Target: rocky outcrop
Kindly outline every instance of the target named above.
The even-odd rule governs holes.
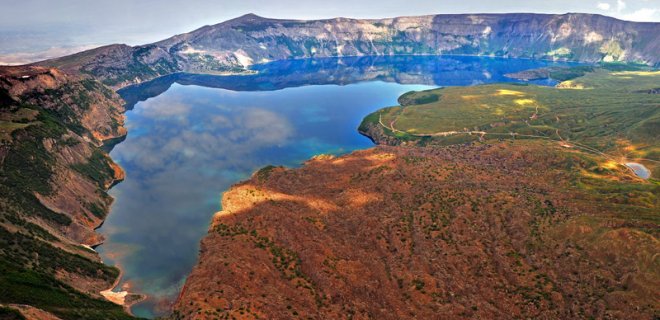
[[[6,146],[10,157],[24,140],[36,138],[28,130],[45,125],[39,122],[38,116],[46,114],[54,118],[53,131],[60,131],[54,128],[61,124],[61,132],[47,132],[39,137],[44,140],[34,142],[41,144],[43,155],[49,161],[46,170],[51,173],[48,180],[40,182],[47,185],[47,192],[34,192],[36,199],[49,210],[71,217],[71,224],[66,226],[50,224],[70,239],[88,245],[97,245],[102,241],[93,231],[103,220],[111,202],[105,191],[117,180],[123,179],[123,172],[108,157],[98,150],[105,140],[126,135],[126,130],[122,127],[123,120],[121,100],[117,95],[93,80],[67,75],[58,70],[36,67],[10,67],[0,69],[0,86],[7,91],[10,98],[16,101],[14,107],[8,106],[5,111],[9,117],[20,110],[20,106],[25,106],[40,114],[32,121],[27,123],[26,132],[12,132],[12,137]],[[5,170],[15,170],[6,166]]]
[[[396,146],[404,144],[403,141],[385,132],[385,128],[376,122],[375,123],[367,122],[369,123],[364,123],[358,128],[358,132],[368,138],[373,142],[378,145]]]
[[[549,319],[588,318],[651,319],[658,306],[657,272],[652,270],[654,254],[660,249],[654,237],[645,231],[652,222],[630,219],[623,212],[634,210],[639,217],[657,210],[657,202],[642,199],[655,190],[652,184],[639,185],[623,168],[605,171],[590,166],[599,159],[547,143],[531,141],[437,148],[389,147],[381,146],[340,157],[317,157],[298,169],[267,167],[223,194],[222,211],[215,215],[208,236],[202,241],[200,257],[175,304],[174,319],[240,318],[245,319],[391,319],[540,318]],[[634,183],[640,189],[625,204],[602,201],[602,195],[590,191],[595,184],[612,186],[612,190],[625,190]]]
[[[159,48],[153,46],[135,47],[116,44],[97,48],[64,57],[35,64],[42,66],[56,67],[68,72],[91,75],[105,84],[114,87],[122,87],[134,83],[138,83],[164,75],[170,74],[181,70],[173,56]]]
[[[122,106],[120,97],[97,81],[85,77],[67,74],[57,69],[40,67],[0,67],[0,191],[3,195],[0,200],[0,280],[3,284],[2,303],[28,304],[66,319],[79,318],[92,318],[115,319],[128,318],[121,308],[101,299],[99,292],[112,286],[119,273],[117,269],[103,265],[98,256],[90,247],[101,243],[103,239],[93,231],[107,216],[112,199],[106,192],[111,185],[123,178],[123,171],[101,150],[104,140],[117,138],[126,134],[123,124]],[[65,305],[59,299],[76,301]],[[35,278],[39,285],[30,283]]]
[[[95,49],[67,57],[46,61],[38,64],[53,66],[93,75],[105,83],[117,88],[151,79],[162,75],[180,71],[199,73],[221,73],[244,72],[249,65],[284,59],[376,55],[429,55],[448,54],[475,55],[594,62],[635,62],[653,65],[660,63],[657,53],[660,49],[660,24],[629,22],[599,15],[570,13],[561,15],[537,14],[482,14],[436,15],[363,20],[342,18],[309,21],[269,19],[250,14],[215,25],[205,27],[152,44],[134,47],[115,45]]]

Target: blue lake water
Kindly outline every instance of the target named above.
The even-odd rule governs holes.
[[[364,116],[382,107],[395,105],[399,95],[411,90],[420,90],[444,86],[462,86],[515,80],[504,77],[505,73],[558,64],[541,61],[470,57],[370,57],[283,61],[253,67],[257,74],[244,76],[220,76],[177,74],[120,91],[128,105],[126,126],[129,131],[126,140],[114,147],[110,156],[126,170],[126,180],[109,191],[115,199],[110,215],[99,232],[106,236],[106,242],[97,249],[106,263],[119,266],[124,272],[120,287],[148,295],[147,300],[134,306],[131,310],[138,316],[150,317],[167,313],[197,258],[200,239],[205,235],[213,213],[220,210],[221,193],[233,184],[249,177],[252,172],[266,165],[297,166],[316,154],[340,154],[373,146],[370,141],[355,131]],[[552,81],[542,81],[538,84],[551,85]]]

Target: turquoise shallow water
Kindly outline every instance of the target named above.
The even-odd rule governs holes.
[[[115,200],[110,214],[100,231],[108,240],[97,249],[106,263],[117,265],[124,271],[121,287],[149,295],[147,300],[133,307],[133,312],[139,316],[150,317],[165,314],[196,260],[200,239],[205,235],[211,216],[220,209],[221,194],[233,184],[248,177],[254,171],[269,164],[295,166],[317,154],[340,154],[373,146],[370,141],[357,133],[356,128],[364,116],[384,106],[395,105],[397,97],[410,90],[420,90],[449,85],[465,85],[509,81],[503,74],[553,64],[541,61],[464,57],[364,57],[356,58],[283,61],[254,67],[259,73],[254,75],[225,77],[182,74],[167,77],[120,91],[132,110],[126,113],[129,136],[112,150],[111,157],[126,170],[126,180],[110,191]],[[553,84],[549,80],[539,84]]]

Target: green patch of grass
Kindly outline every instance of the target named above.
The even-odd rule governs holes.
[[[19,123],[7,121],[1,121],[0,119],[0,140],[9,141],[11,141],[11,134],[14,130],[21,129],[22,129],[30,125],[29,123]]]
[[[0,257],[19,267],[30,267],[33,269],[45,274],[53,274],[58,270],[63,270],[74,273],[80,274],[84,276],[96,278],[111,282],[119,275],[119,271],[115,267],[110,267],[88,259],[82,256],[63,251],[43,241],[19,232],[11,232],[0,226],[0,242],[3,246],[0,250]],[[37,258],[29,257],[36,254]]]
[[[85,206],[92,214],[98,218],[102,219],[105,218],[106,214],[106,211],[102,208],[97,205],[98,204],[92,203],[87,203]]]
[[[7,213],[7,207],[17,208],[25,215],[40,218],[47,222],[63,226],[69,226],[72,222],[71,218],[63,214],[52,211],[39,202],[39,200],[32,194],[24,192],[9,185],[0,184],[0,194],[3,194],[4,197],[0,208],[6,211],[0,213]]]
[[[47,241],[53,242],[58,241],[58,239],[50,233],[43,228],[38,225],[28,222],[26,222],[24,226],[25,229],[32,235],[40,238]]]
[[[35,192],[48,196],[52,191],[50,184],[51,177],[55,163],[54,156],[44,148],[43,140],[52,139],[58,140],[66,131],[66,126],[58,119],[54,113],[43,110],[36,117],[38,124],[12,131],[12,138],[11,151],[7,155],[0,170],[0,176],[2,183],[0,189],[6,200],[13,202],[15,207],[20,207],[26,214],[40,217],[50,222],[54,222],[60,225],[67,225],[71,224],[71,219],[65,215],[53,211],[43,206],[35,197]]]
[[[110,181],[113,177],[114,171],[110,165],[109,160],[103,152],[99,149],[95,149],[92,154],[87,163],[83,163],[73,164],[71,167],[78,172],[83,175],[90,178],[98,184],[100,188],[103,188],[106,182]]]
[[[649,68],[647,65],[643,64],[628,63],[616,62],[610,62],[608,63],[604,62],[597,65],[601,68],[611,71],[631,71],[648,70]]]
[[[577,78],[583,76],[588,73],[594,71],[594,67],[590,66],[575,66],[573,67],[552,69],[549,74],[549,78],[559,81],[564,81]]]
[[[377,125],[379,122],[379,112],[375,112],[366,116],[362,121],[358,128],[359,132],[366,132],[371,125]]]
[[[416,91],[411,91],[406,93],[402,95],[398,98],[398,103],[403,106],[412,105],[418,105],[431,103],[436,102],[440,99],[439,89],[434,90]]]
[[[532,85],[522,86],[507,84],[496,84],[467,87],[449,87],[430,91],[423,94],[436,93],[440,100],[430,103],[412,104],[382,109],[367,116],[360,128],[383,120],[385,134],[403,141],[419,139],[432,139],[432,143],[442,145],[463,143],[478,140],[478,135],[468,135],[469,131],[486,132],[485,139],[527,139],[566,140],[580,150],[596,150],[617,158],[660,160],[660,146],[657,138],[660,133],[660,95],[641,93],[658,87],[660,80],[660,71],[613,71],[587,66],[565,69],[559,77],[572,79],[561,83],[557,88]],[[656,179],[658,174],[654,162],[644,162]],[[401,97],[409,101],[413,94],[409,93]],[[612,65],[612,69],[621,69]]]
[[[54,160],[51,154],[47,152],[43,144],[42,140],[49,137],[43,128],[48,124],[29,127],[22,130],[15,131],[13,135],[14,145],[14,150],[7,155],[2,170],[2,174],[7,180],[7,184],[24,192],[38,192],[44,194],[49,194],[51,190],[49,182],[51,177]]]
[[[87,277],[101,279],[111,284],[120,272],[116,269],[78,255],[66,252],[32,236],[18,232],[11,232],[0,226],[0,303],[27,304],[52,313],[64,319],[132,319],[121,307],[110,302],[93,298],[80,292],[56,279],[54,274],[59,270],[79,274]],[[35,230],[36,225],[26,223],[26,229]],[[38,233],[47,232],[39,227]]]
[[[28,304],[52,313],[63,319],[135,319],[123,311],[122,307],[107,301],[92,298],[49,276],[24,268],[17,268],[4,261],[0,261],[0,302],[5,303]]]

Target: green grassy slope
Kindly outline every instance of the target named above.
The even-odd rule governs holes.
[[[556,88],[531,85],[499,84],[465,87],[451,87],[417,93],[409,93],[403,96],[404,103],[400,106],[383,109],[367,117],[361,126],[377,125],[384,128],[385,134],[408,140],[432,139],[434,144],[452,144],[480,140],[522,138],[553,140],[570,147],[600,154],[617,163],[634,161],[642,163],[652,170],[656,179],[660,173],[657,169],[660,158],[660,95],[652,93],[660,86],[660,71],[615,71],[599,68],[580,77],[560,83]],[[428,96],[438,96],[437,101],[433,101]]]
[[[108,159],[97,155],[98,147],[82,146],[84,140],[75,134],[88,134],[88,130],[82,125],[80,110],[86,110],[99,101],[92,99],[91,94],[101,89],[100,84],[85,82],[76,83],[56,89],[47,89],[44,94],[24,95],[18,99],[9,95],[6,89],[0,89],[0,305],[25,304],[48,312],[62,319],[134,319],[120,306],[83,291],[86,285],[94,288],[104,286],[110,287],[119,275],[119,269],[102,264],[94,253],[65,237],[64,232],[75,222],[70,215],[49,208],[40,201],[36,193],[47,196],[55,192],[52,181],[56,171],[65,170],[67,165],[59,160],[55,151],[65,147],[85,147],[95,151],[86,164],[78,164],[72,168],[88,179],[99,184],[98,197],[107,197],[103,185],[112,179],[112,170]],[[0,310],[0,319],[4,319],[4,314],[14,317],[16,312],[9,310]],[[67,96],[63,103],[55,98]],[[102,219],[106,212],[100,212]]]

